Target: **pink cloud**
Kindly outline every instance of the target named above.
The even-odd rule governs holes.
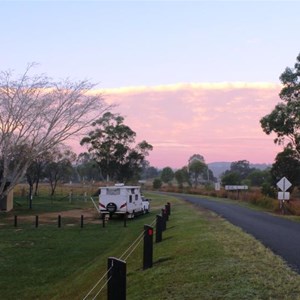
[[[179,168],[187,164],[188,158],[193,154],[198,153],[204,156],[206,162],[221,161],[234,161],[245,159],[255,163],[272,163],[276,155],[282,149],[273,144],[273,138],[263,133],[259,121],[263,116],[269,113],[280,100],[278,96],[281,87],[275,84],[263,83],[192,83],[152,87],[135,87],[104,90],[104,96],[108,103],[115,103],[119,105],[113,110],[119,113],[125,117],[125,121],[137,134],[137,142],[146,139],[154,148],[148,159],[153,166],[160,167],[170,166],[175,168]]]

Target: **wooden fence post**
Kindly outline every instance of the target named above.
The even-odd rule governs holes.
[[[168,201],[166,206],[167,212],[167,213],[170,217],[171,213],[171,203],[169,202]]]
[[[162,231],[165,231],[166,229],[166,216],[165,209],[163,209],[161,210],[162,220]]]
[[[61,226],[61,215],[58,215],[58,228],[62,227]]]
[[[109,257],[108,260],[108,273],[107,277],[108,281],[107,286],[107,299],[110,300],[126,300],[126,262],[113,257]]]
[[[144,270],[152,267],[153,263],[153,227],[152,227],[148,225],[144,225],[144,240],[143,259],[143,268]]]
[[[166,221],[169,221],[168,207],[168,205],[165,205],[164,213],[165,215]]]
[[[163,219],[162,221],[162,216],[158,215],[156,217],[156,243],[158,243],[162,241],[162,227],[163,223],[162,225]]]

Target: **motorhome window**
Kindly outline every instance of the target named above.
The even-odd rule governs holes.
[[[116,189],[118,188],[114,189],[107,189],[107,195],[120,195],[120,189]]]
[[[129,195],[129,203],[132,203],[132,195]]]
[[[135,198],[135,200],[138,200],[138,195],[136,193]]]

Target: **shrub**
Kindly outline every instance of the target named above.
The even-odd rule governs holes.
[[[276,198],[276,191],[274,187],[267,183],[263,183],[262,185],[261,192],[263,195],[273,198]]]
[[[160,189],[162,187],[162,183],[161,179],[157,178],[155,180],[154,178],[153,184],[153,188],[156,189]]]

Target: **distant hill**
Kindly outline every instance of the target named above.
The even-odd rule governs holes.
[[[211,169],[215,177],[221,177],[219,176],[225,172],[225,171],[230,169],[231,162],[211,162],[213,163],[208,163],[209,169]],[[250,167],[252,168],[256,168],[262,170],[267,169],[265,168],[271,167],[271,164],[251,164],[250,162]]]

